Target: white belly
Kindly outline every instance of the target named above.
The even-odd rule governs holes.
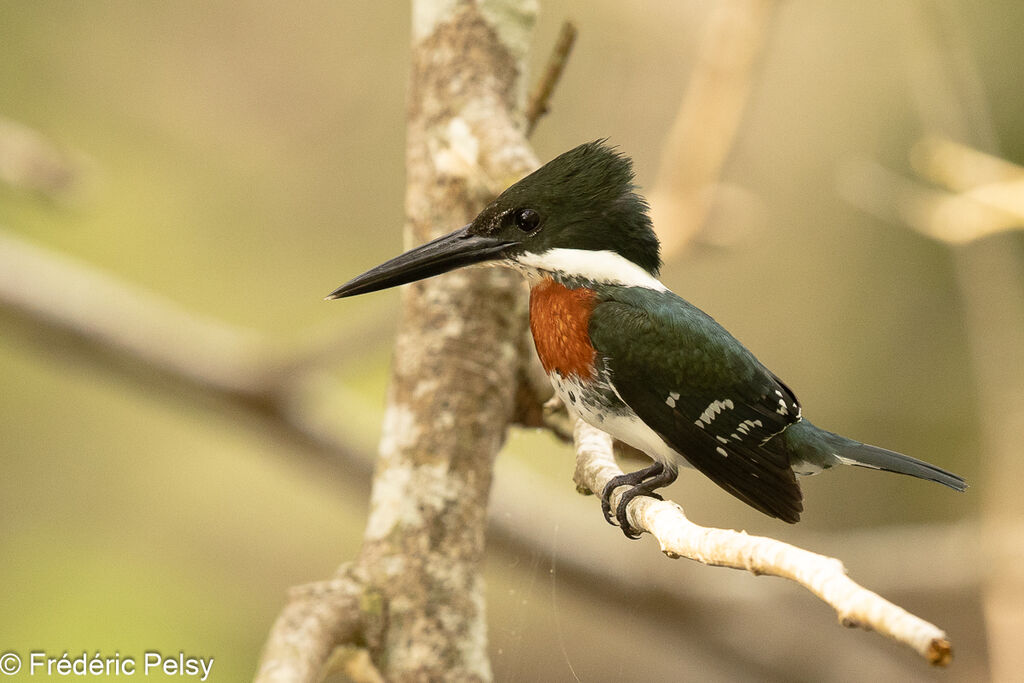
[[[562,377],[553,372],[549,377],[559,397],[567,407],[570,413],[619,440],[647,454],[654,459],[672,467],[682,466],[691,467],[687,461],[648,426],[623,402],[620,403],[624,411],[609,410],[599,405],[586,400],[587,390],[576,376]]]

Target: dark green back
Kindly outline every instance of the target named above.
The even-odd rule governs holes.
[[[589,325],[592,343],[606,362],[615,389],[644,422],[695,467],[733,495],[766,514],[796,523],[802,510],[801,493],[782,440],[771,438],[799,419],[799,405],[793,393],[715,320],[673,293],[632,287],[598,286],[599,300]],[[720,410],[707,412],[715,404]]]

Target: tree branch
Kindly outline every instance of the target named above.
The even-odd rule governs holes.
[[[943,631],[858,585],[847,577],[841,561],[804,550],[777,540],[729,530],[702,527],[689,521],[678,504],[645,496],[634,498],[627,510],[628,519],[635,528],[651,533],[659,542],[662,552],[671,558],[685,557],[707,565],[744,569],[756,575],[771,575],[789,579],[802,585],[836,610],[843,625],[874,630],[911,647],[934,665],[945,666],[952,658],[951,646]],[[612,478],[622,474],[614,458],[611,437],[579,420],[574,433],[577,461],[575,480],[581,490],[600,493]],[[622,494],[617,492],[612,497],[613,509],[617,508]]]
[[[515,390],[522,371],[522,341],[527,326],[523,283],[516,274],[494,270],[461,271],[410,286],[402,292],[403,316],[396,342],[392,379],[364,543],[355,564],[363,575],[362,594],[373,596],[371,615],[364,607],[361,627],[348,641],[334,640],[335,649],[347,642],[364,642],[374,664],[388,680],[489,680],[482,561],[493,462],[515,410]],[[471,219],[494,194],[538,165],[523,135],[519,81],[536,7],[531,3],[495,2],[484,11],[479,5],[417,0],[413,6],[413,43],[407,130],[406,242],[422,242]],[[273,631],[263,661],[282,650],[281,641],[310,641],[291,655],[304,659],[303,671],[322,671],[329,649],[321,646],[324,629],[316,615],[302,618],[303,606],[292,601],[285,612],[298,614]],[[311,635],[288,627],[314,623]]]
[[[354,639],[362,625],[360,618],[360,600],[363,588],[361,580],[342,571],[336,579],[290,589],[288,601],[272,627],[264,649],[256,679],[265,683],[314,683],[324,678],[324,669],[338,643]]]

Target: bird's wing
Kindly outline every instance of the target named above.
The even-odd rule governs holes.
[[[800,407],[792,392],[713,319],[672,293],[617,287],[603,293],[589,323],[592,344],[607,367],[614,390],[666,443],[722,488],[762,512],[794,524],[800,518],[802,496],[786,452],[777,439],[768,446],[769,439],[800,419]]]

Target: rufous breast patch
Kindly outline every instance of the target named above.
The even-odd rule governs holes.
[[[589,333],[589,322],[595,303],[596,291],[584,287],[571,289],[547,277],[531,289],[530,300],[530,325],[536,348],[543,367],[548,374],[556,372],[563,377],[574,375],[585,380],[594,380],[596,351],[591,343]]]

